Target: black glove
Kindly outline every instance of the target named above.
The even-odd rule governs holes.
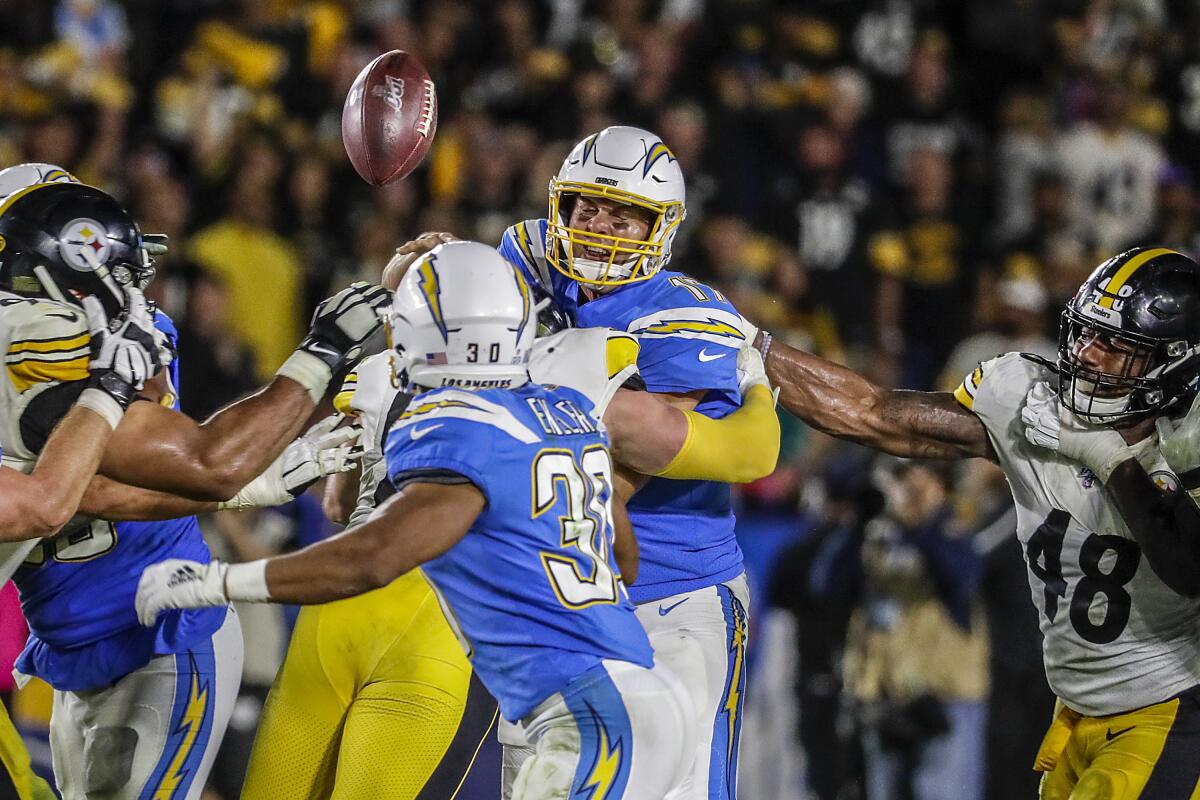
[[[348,362],[355,362],[364,356],[364,345],[374,336],[378,336],[383,327],[381,315],[391,303],[391,293],[383,287],[363,282],[355,282],[345,289],[321,302],[314,313],[308,334],[296,350],[309,353],[322,361],[335,373]]]

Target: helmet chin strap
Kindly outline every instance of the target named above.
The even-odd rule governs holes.
[[[43,289],[52,299],[62,303],[72,303],[71,299],[65,296],[51,276],[48,270],[44,266],[39,264],[33,267],[33,271],[40,283]]]

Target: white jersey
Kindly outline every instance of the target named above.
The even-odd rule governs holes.
[[[528,368],[531,379],[536,383],[568,386],[579,391],[594,402],[596,417],[601,417],[618,389],[637,372],[638,344],[632,335],[603,328],[565,330],[536,340],[531,350]],[[379,486],[387,486],[384,452],[387,434],[396,418],[404,411],[406,400],[392,380],[390,353],[384,352],[364,360],[347,380],[337,400],[339,409],[357,415],[363,427],[364,451],[358,503],[349,520],[350,526],[364,521],[380,501]]]
[[[1200,600],[1188,599],[1172,591],[1156,576],[1100,482],[1083,465],[1026,442],[1020,417],[1025,395],[1038,382],[1054,379],[1049,369],[1011,352],[980,365],[955,392],[956,398],[983,422],[1011,488],[1017,511],[1017,531],[1027,562],[1033,601],[1039,613],[1047,678],[1052,689],[1070,708],[1090,716],[1108,715],[1158,703],[1200,683]],[[1138,460],[1160,487],[1172,491],[1179,484],[1152,443],[1138,449]]]
[[[42,442],[35,441],[41,431],[47,434],[57,420],[35,420],[30,418],[30,405],[36,397],[62,383],[86,379],[89,375],[90,339],[85,316],[79,308],[47,299],[27,298],[0,290],[0,352],[4,353],[5,375],[0,381],[0,445],[3,465],[29,474],[35,465]],[[0,584],[6,582],[39,540],[0,543]]]

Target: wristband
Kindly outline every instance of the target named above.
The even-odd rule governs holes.
[[[773,337],[767,330],[761,330],[762,337],[762,344],[759,350],[765,366],[768,355],[773,342]]]
[[[231,601],[260,602],[268,602],[270,598],[265,575],[267,559],[260,559],[256,561],[229,565],[225,572],[224,581],[225,596]]]
[[[332,377],[332,371],[329,365],[313,354],[297,349],[276,372],[276,375],[286,377],[299,383],[306,389],[315,404],[320,402]]]
[[[102,417],[114,431],[118,427],[125,410],[116,399],[106,392],[97,388],[87,388],[79,396],[76,405],[90,410]]]

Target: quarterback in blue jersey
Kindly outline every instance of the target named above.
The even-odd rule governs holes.
[[[352,289],[319,308],[310,337],[269,388],[198,425],[174,409],[174,383],[158,386],[150,403],[145,393],[120,417],[100,461],[99,472],[78,506],[81,516],[53,538],[31,543],[15,578],[32,633],[17,670],[46,679],[55,689],[51,741],[56,780],[63,796],[129,798],[147,796],[198,797],[236,696],[241,670],[241,636],[232,613],[223,608],[173,614],[149,632],[138,625],[131,605],[142,566],[172,555],[208,556],[194,518],[174,519],[243,495],[280,471],[272,463],[303,425],[348,350],[361,347],[362,337],[345,335],[349,317],[371,317],[371,324],[354,327],[364,338],[377,327],[368,291]],[[94,187],[68,182],[37,184],[19,190],[0,203],[0,233],[5,239],[5,258],[0,267],[0,334],[8,380],[0,382],[0,442],[7,465],[29,468],[61,418],[90,385],[89,355],[101,341],[80,312],[81,298],[90,296],[110,313],[131,290],[146,286],[154,270],[138,227],[114,199]],[[163,315],[157,321],[163,339],[173,340],[174,327]],[[108,519],[158,519],[164,522],[111,524]],[[129,495],[140,498],[139,503],[113,502]],[[228,455],[235,463],[213,466]]]
[[[504,718],[523,723],[536,750],[515,781],[514,796],[526,800],[572,797],[661,799],[675,796],[690,773],[695,731],[689,699],[669,670],[657,664],[620,574],[634,565],[632,530],[614,498],[612,466],[601,416],[608,398],[583,386],[535,384],[529,380],[527,364],[535,328],[530,290],[521,275],[487,246],[464,242],[447,245],[424,257],[399,285],[391,316],[397,370],[415,396],[393,425],[385,447],[388,478],[398,490],[365,522],[336,537],[293,554],[244,565],[171,561],[147,569],[138,588],[138,614],[149,625],[166,609],[226,604],[231,599],[318,604],[368,592],[421,565],[481,679],[499,703]]]
[[[648,389],[707,416],[720,419],[740,404],[735,354],[744,341],[742,317],[721,293],[679,272],[666,271],[673,238],[685,214],[685,181],[672,153],[656,135],[638,128],[612,127],[584,139],[570,153],[550,185],[548,218],[517,223],[505,232],[499,251],[554,297],[556,303],[581,327],[606,326],[638,335],[641,348],[637,365]],[[746,677],[745,662],[749,598],[740,548],[736,543],[729,485],[710,481],[678,481],[653,478],[628,501],[629,515],[638,534],[642,567],[630,593],[659,658],[674,670],[693,698],[701,731],[690,798],[720,800],[736,796],[738,744]],[[501,731],[510,745],[520,741],[511,731]]]

